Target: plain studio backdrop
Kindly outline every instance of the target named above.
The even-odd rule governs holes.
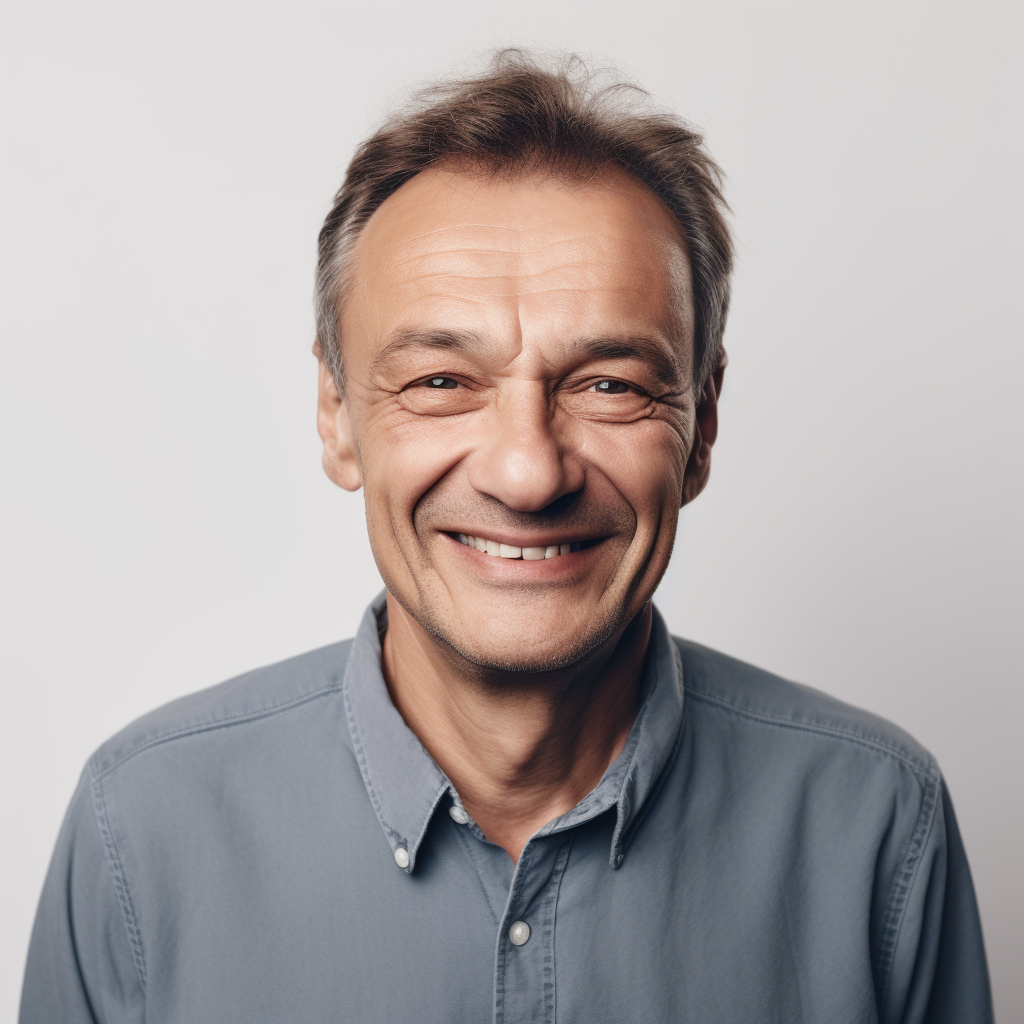
[[[2,587],[0,1019],[13,1019],[35,903],[65,806],[89,752],[129,720],[162,703],[256,666],[349,636],[380,582],[366,541],[361,496],[339,492],[323,476],[315,427],[311,299],[316,234],[354,146],[406,88],[499,44],[569,48],[622,66],[701,128],[728,175],[738,252],[719,440],[709,490],[682,515],[675,556],[657,598],[673,630],[896,720],[938,756],[955,800],[980,899],[999,1016],[1008,1023],[1024,1011],[1020,929],[1022,612],[1020,130],[1012,68],[1021,30],[1008,3],[589,2],[210,3],[199,3],[24,3],[5,12],[3,68],[2,565]]]

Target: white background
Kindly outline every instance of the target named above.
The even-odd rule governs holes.
[[[727,170],[740,256],[726,341],[731,356],[710,490],[683,515],[679,545],[659,598],[674,630],[881,713],[909,729],[936,754],[951,785],[979,893],[998,1011],[1005,1023],[1024,1015],[1021,756],[1022,611],[1020,125],[1011,68],[1021,49],[1010,1],[833,3],[622,0],[355,4],[178,3],[23,3],[4,14],[2,244],[3,310],[0,391],[2,589],[0,1019],[13,1018],[33,909],[64,808],[90,750],[127,721],[162,702],[255,666],[350,635],[379,582],[365,541],[361,499],[333,489],[318,467],[310,300],[316,233],[354,145],[403,89],[497,43],[545,44],[618,60],[706,132],[710,148]]]

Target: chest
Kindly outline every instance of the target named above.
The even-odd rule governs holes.
[[[351,1021],[452,1021],[621,1023],[625,1021],[866,1021],[874,1019],[867,913],[871,881],[866,872],[828,864],[824,854],[787,847],[784,832],[753,844],[705,822],[652,819],[636,835],[620,868],[610,866],[611,815],[529,845],[516,870],[505,854],[441,814],[431,823],[412,875],[398,870],[376,820],[354,821],[341,817],[307,825],[320,834],[284,836],[268,844],[235,829],[199,869],[165,870],[162,898],[146,921],[150,966],[146,1019],[152,1022]]]

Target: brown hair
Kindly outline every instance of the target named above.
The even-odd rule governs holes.
[[[315,302],[317,322],[316,352],[323,357],[341,392],[344,382],[338,332],[339,304],[344,292],[347,258],[361,229],[384,201],[417,173],[441,161],[456,160],[510,174],[541,167],[576,178],[596,171],[605,163],[616,162],[650,188],[676,217],[688,244],[695,314],[694,381],[697,394],[718,365],[728,305],[732,253],[719,167],[703,149],[701,134],[677,115],[654,108],[646,91],[610,72],[594,72],[578,57],[566,54],[549,61],[515,48],[497,51],[484,74],[432,84],[415,94],[412,103],[392,116],[357,149],[319,235]]]

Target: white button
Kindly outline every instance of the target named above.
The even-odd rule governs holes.
[[[408,851],[403,847],[398,847],[394,853],[394,858],[396,863],[399,867],[404,869],[408,867],[410,860]]]
[[[454,821],[460,824],[465,824],[469,822],[469,816],[465,810],[459,805],[453,804],[449,809],[449,814]]]
[[[530,929],[528,923],[521,921],[517,921],[510,926],[509,933],[509,938],[513,945],[520,946],[526,943],[530,936]]]

